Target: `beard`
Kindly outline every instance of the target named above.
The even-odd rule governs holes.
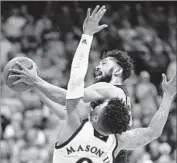
[[[109,74],[102,76],[104,75],[96,76],[95,79],[94,83],[105,82],[109,83],[111,81],[112,77],[112,73],[107,73]]]

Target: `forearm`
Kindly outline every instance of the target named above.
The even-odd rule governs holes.
[[[158,136],[161,134],[166,123],[169,113],[171,104],[173,100],[173,97],[170,96],[165,93],[164,93],[162,101],[158,110],[153,117],[150,123],[149,128],[152,129],[152,130],[154,133],[155,134]]]
[[[38,90],[38,89],[34,88],[33,89],[37,94],[40,98],[43,103],[58,117],[59,117],[61,121],[62,120],[66,119],[67,114],[66,113],[66,108],[63,106],[54,102],[48,98],[42,93]]]
[[[162,86],[164,93],[163,98],[161,102],[160,106],[158,110],[153,117],[148,127],[144,128],[139,128],[128,131],[122,134],[122,136],[118,139],[122,138],[122,149],[133,149],[138,147],[143,146],[156,139],[161,135],[166,122],[168,117],[171,106],[171,104],[176,93],[176,71],[174,75],[168,83],[165,74],[162,75],[163,80],[162,85]]]
[[[83,98],[84,96],[84,81],[87,71],[88,67],[89,53],[91,45],[92,39],[94,37],[86,35],[82,35],[82,37],[78,46],[72,62],[70,77],[68,84],[66,98],[66,104],[68,119],[69,124],[74,127],[76,126],[80,126],[81,122],[83,118],[81,114],[80,109],[84,108]]]
[[[68,99],[72,99],[82,97],[84,96],[84,80],[87,72],[88,66],[89,55],[91,44],[93,37],[94,36],[91,36],[83,34],[77,49],[72,62],[70,78],[68,83],[67,92],[66,98]]]
[[[36,80],[34,84],[35,90],[39,90],[42,93],[48,98],[53,101],[61,105],[65,106],[66,94],[66,90],[62,88],[51,84],[47,82],[41,78],[39,76],[38,80]]]
[[[84,89],[84,95],[83,99],[85,103],[87,103],[91,102],[95,100],[102,100],[109,99],[115,96],[116,97],[118,91],[118,95],[119,93],[121,98],[123,97],[122,92],[119,92],[119,90],[116,90],[114,86],[113,86],[108,83],[96,83]],[[62,88],[51,84],[40,78],[35,83],[34,88],[39,91],[48,98],[54,102],[59,104],[63,106],[65,106],[66,96],[66,90]]]

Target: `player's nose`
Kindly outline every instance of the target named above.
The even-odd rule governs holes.
[[[100,69],[100,65],[96,66],[96,71],[99,71]]]

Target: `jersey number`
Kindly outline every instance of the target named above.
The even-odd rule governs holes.
[[[91,159],[87,158],[86,159],[85,157],[80,159],[75,163],[93,163]]]

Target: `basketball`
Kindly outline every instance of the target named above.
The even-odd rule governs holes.
[[[21,69],[16,63],[17,61],[21,63],[24,67],[28,69],[32,69],[33,67],[34,62],[30,59],[26,57],[17,57],[13,59],[8,62],[5,67],[3,72],[3,76],[5,84],[12,90],[16,92],[22,92],[27,90],[32,86],[22,82],[15,85],[12,84],[15,82],[15,81],[20,79],[19,77],[13,78],[9,78],[9,75],[14,75],[18,73],[11,72],[8,70],[13,69],[17,69],[21,70]]]

